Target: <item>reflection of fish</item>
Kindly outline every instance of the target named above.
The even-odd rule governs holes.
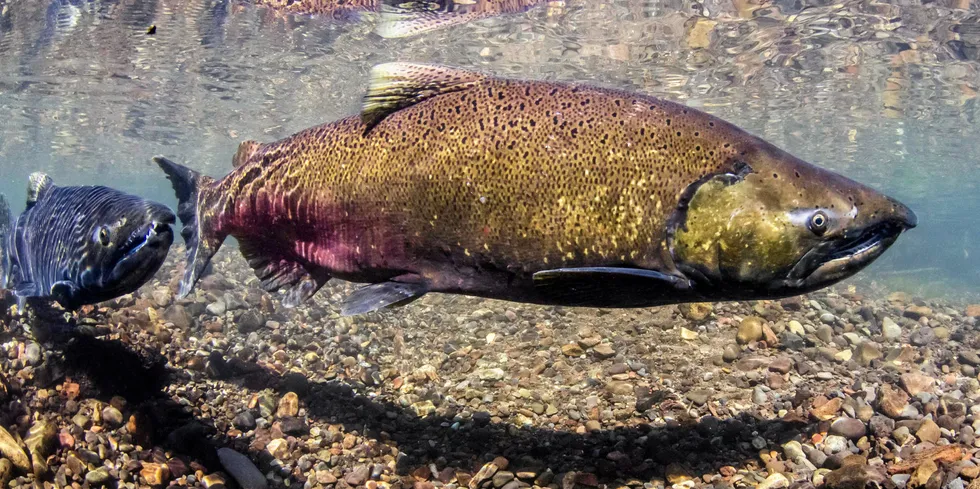
[[[685,106],[629,92],[567,84],[510,80],[439,66],[394,63],[376,66],[361,115],[315,127],[273,143],[244,142],[234,158],[235,170],[218,182],[161,157],[155,159],[174,183],[189,253],[180,293],[186,295],[225,238],[232,235],[267,290],[287,288],[284,305],[296,305],[313,294],[331,277],[371,283],[348,298],[341,311],[349,315],[408,302],[428,292],[454,293],[540,304],[613,307],[637,307],[689,301],[774,298],[812,291],[846,278],[873,261],[917,220],[912,212],[901,204],[862,185],[802,161],[721,120]]]
[[[0,284],[12,289],[19,300],[38,298],[57,300],[67,309],[76,309],[82,305],[108,300],[134,291],[146,282],[161,266],[174,239],[170,224],[176,220],[173,212],[165,206],[101,186],[57,187],[44,173],[31,174],[26,211],[14,221],[5,202],[0,209],[0,220],[8,225],[0,230],[0,242],[3,252],[2,280]]]
[[[338,18],[342,18],[358,12],[380,12],[380,18],[376,32],[383,37],[394,38],[410,36],[441,28],[465,23],[497,15],[523,12],[539,4],[545,3],[546,0],[442,0],[427,1],[373,0],[255,0],[256,4],[282,13],[295,14],[321,15]]]
[[[381,5],[379,22],[376,31],[380,36],[388,38],[397,38],[417,35],[433,30],[466,23],[498,15],[523,12],[537,5],[545,2],[541,0],[471,0],[463,3],[458,0],[446,0],[439,2],[422,1],[389,3],[385,2]]]

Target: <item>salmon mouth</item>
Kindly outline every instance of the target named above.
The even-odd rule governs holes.
[[[790,281],[796,282],[799,287],[809,289],[826,286],[855,274],[870,264],[896,242],[900,234],[916,225],[914,218],[903,220],[893,219],[879,222],[864,228],[856,233],[829,242],[815,248],[805,255],[790,272]]]
[[[174,239],[174,233],[171,226],[176,220],[174,214],[168,211],[157,215],[132,235],[118,251],[119,258],[114,265],[109,276],[108,283],[123,283],[128,282],[135,278],[140,280],[145,276],[154,274],[164,260]]]

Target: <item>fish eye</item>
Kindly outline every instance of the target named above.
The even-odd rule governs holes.
[[[104,246],[109,246],[110,242],[110,232],[107,226],[103,226],[99,229],[98,236],[99,242]]]
[[[810,218],[808,224],[809,229],[815,234],[819,236],[824,234],[827,230],[829,222],[828,216],[822,211],[816,211]]]

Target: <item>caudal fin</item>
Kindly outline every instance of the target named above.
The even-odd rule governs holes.
[[[3,195],[0,195],[0,288],[9,288],[9,283],[11,270],[9,243],[10,234],[13,227],[13,217],[6,199]]]
[[[209,216],[201,213],[201,203],[200,192],[215,181],[211,178],[161,156],[157,156],[152,160],[159,165],[171,182],[179,202],[177,214],[183,225],[181,232],[187,248],[186,255],[185,272],[180,282],[180,286],[177,296],[181,298],[189,294],[193,287],[224,240],[224,236],[215,234],[212,226],[208,225]]]

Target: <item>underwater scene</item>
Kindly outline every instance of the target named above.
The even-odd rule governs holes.
[[[732,489],[980,489],[980,225],[980,11],[973,0],[844,1],[796,0],[149,0],[0,0],[0,487],[145,487],[399,489]]]

